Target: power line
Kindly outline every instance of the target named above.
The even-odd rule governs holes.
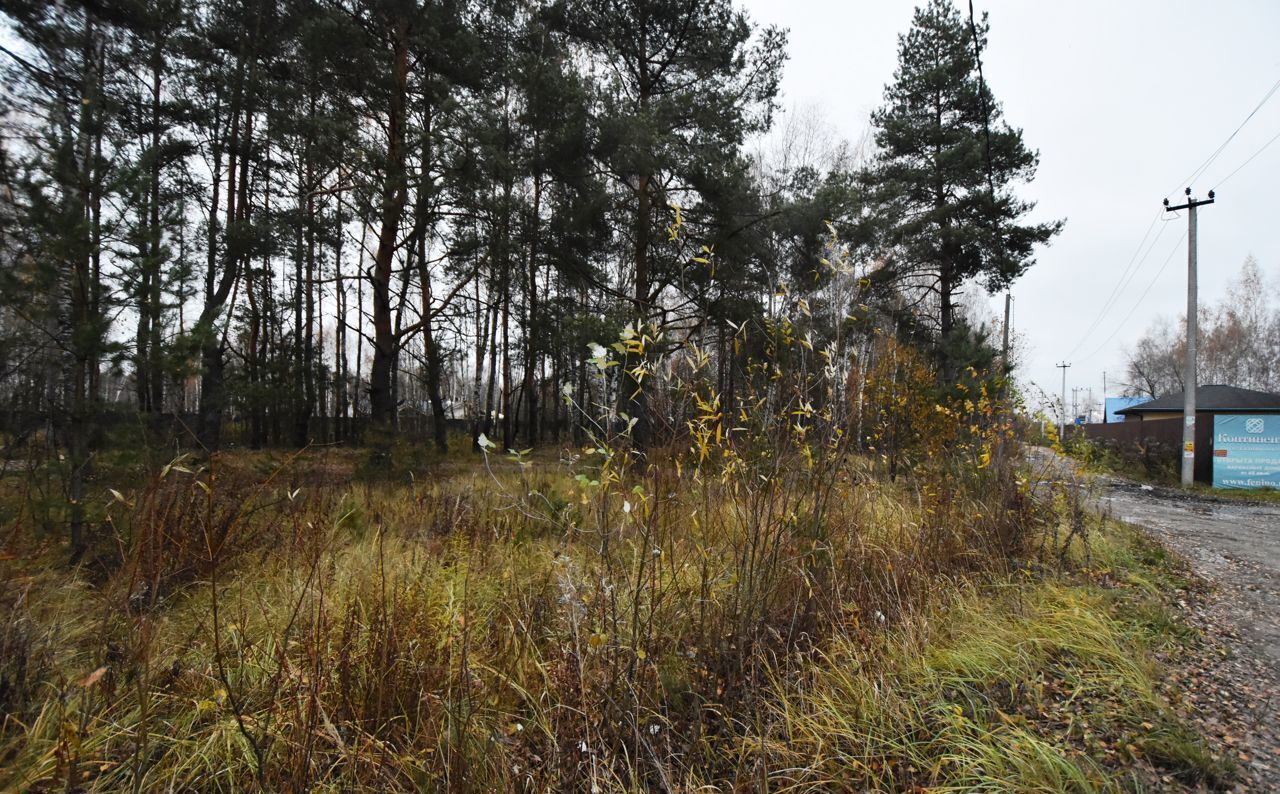
[[[1120,295],[1133,279],[1152,250],[1156,245],[1157,239],[1160,239],[1160,234],[1156,233],[1156,238],[1151,243],[1151,247],[1147,247],[1147,254],[1144,254],[1141,259],[1137,261],[1137,265],[1134,264],[1134,257],[1138,257],[1138,252],[1142,251],[1142,247],[1147,244],[1147,238],[1156,224],[1156,220],[1160,219],[1161,213],[1156,213],[1156,216],[1151,221],[1142,237],[1142,242],[1138,242],[1138,247],[1132,256],[1129,257],[1129,263],[1120,274],[1120,278],[1116,280],[1116,286],[1111,289],[1111,293],[1107,296],[1107,300],[1102,304],[1102,308],[1082,336],[1068,355],[1072,355],[1079,350],[1101,323],[1107,312],[1111,310],[1115,300]],[[1280,88],[1280,79],[1276,80],[1267,91],[1244,119],[1226,138],[1201,165],[1184,179],[1183,184],[1189,183],[1200,177],[1204,172],[1217,158],[1235,138],[1245,126],[1271,98]],[[1213,187],[1218,187],[1232,177],[1252,161],[1275,142],[1280,139],[1280,133],[1277,134],[1264,144],[1246,160],[1225,177],[1220,179]],[[1178,190],[1178,186],[1174,186],[1174,191],[1169,191],[1170,193]],[[972,14],[972,8],[969,13]],[[1160,232],[1164,232],[1163,228]]]
[[[1115,300],[1127,284],[1127,280],[1132,278],[1131,271],[1135,272],[1145,260],[1151,249],[1147,244],[1148,239],[1160,216],[1158,212],[1147,228],[1139,244],[1122,270],[1119,277],[1091,325],[1082,336],[1073,350],[1068,355],[1073,354],[1079,349],[1098,326],[1105,315],[1113,305]],[[1153,246],[1165,229],[1162,227],[1150,244]],[[1146,246],[1146,254],[1142,253]]]
[[[1115,285],[1089,327],[1079,339],[1076,345],[1068,355],[1072,355],[1082,347],[1092,333],[1096,330],[1107,313],[1114,305],[1115,301],[1140,269],[1166,227],[1162,226],[1148,247],[1147,241],[1161,216],[1162,212],[1157,212],[1143,235],[1142,239],[1119,276]],[[1142,253],[1145,246],[1146,252]]]
[[[1144,300],[1161,276],[1186,237],[1186,232],[1184,232],[1169,253],[1154,277],[1123,319],[1101,345],[1090,354],[1088,358],[1092,358],[1102,351],[1128,321],[1139,306]]]
[[[1145,232],[1141,241],[1096,317],[1068,355],[1072,355],[1080,349],[1115,305],[1117,299],[1133,280],[1154,248],[1164,230],[1164,226],[1147,247],[1147,239],[1162,213],[1158,212]],[[1169,193],[1201,176],[1259,111],[1280,89],[1279,78],[1234,130],[1227,137],[1196,169]],[[1105,348],[1131,317],[1163,273],[1177,248],[1176,245],[1139,298],[1119,324],[1094,352],[1090,354],[1091,358]],[[1215,188],[1230,179],[1280,138],[1278,133],[1235,169],[1216,183]],[[1139,256],[1145,245],[1147,250]],[[1179,246],[1186,234],[1179,239]]]
[[[1108,298],[1087,331],[1082,335],[1076,345],[1068,355],[1072,355],[1082,347],[1094,330],[1098,328],[1105,317],[1117,304],[1115,303],[1136,277],[1167,227],[1162,225],[1160,230],[1148,245],[1145,241],[1158,220],[1165,224],[1181,218],[1175,211],[1173,218],[1162,218],[1159,211],[1153,219],[1142,240],[1119,277]],[[1141,258],[1137,258],[1138,252],[1142,252]]]
[[[1174,192],[1196,180],[1221,153],[1226,147],[1266,103],[1280,88],[1280,79],[1278,79],[1245,118],[1226,139],[1214,151],[1200,166],[1171,190],[1165,193],[1166,197]]]
[[[981,41],[976,24],[973,0],[969,0],[968,5],[970,30],[972,35],[975,61],[977,72],[981,104],[983,115],[984,151],[987,184],[992,213],[991,220],[992,230],[999,256],[1004,253],[1003,242],[999,226],[999,215],[996,209],[996,201],[991,151],[991,140],[990,129],[991,113],[981,58]],[[1002,358],[1002,366],[1008,367],[1008,347],[1009,343],[1008,324],[1011,296],[1011,285],[1006,290],[1005,331]]]
[[[1251,162],[1277,140],[1280,140],[1280,133],[1277,133],[1252,155],[1248,158],[1239,166],[1226,176],[1215,183],[1215,189],[1231,178]]]

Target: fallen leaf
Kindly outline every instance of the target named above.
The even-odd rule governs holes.
[[[95,670],[80,681],[79,684],[82,688],[87,688],[101,680],[108,670],[108,667],[102,666]]]

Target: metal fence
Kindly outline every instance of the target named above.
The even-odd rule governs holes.
[[[1072,427],[1074,432],[1083,433],[1087,438],[1113,446],[1122,451],[1136,452],[1149,459],[1154,458],[1173,465],[1175,469],[1179,466],[1182,442],[1182,422],[1180,417],[1158,420],[1089,424]],[[1213,440],[1213,414],[1197,413],[1194,476],[1196,481],[1208,483],[1212,481]]]

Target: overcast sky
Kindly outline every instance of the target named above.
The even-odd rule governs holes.
[[[1150,229],[1155,245],[1086,338],[1158,212],[1162,198],[1182,199],[1183,180],[1216,150],[1280,78],[1280,3],[1268,0],[1205,3],[1188,0],[1035,2],[1028,0],[975,0],[976,13],[989,12],[991,29],[983,73],[1010,123],[1023,129],[1025,142],[1041,154],[1038,178],[1020,194],[1038,202],[1035,218],[1067,218],[1065,229],[1014,288],[1014,328],[1026,338],[1022,380],[1057,393],[1061,385],[1060,360],[1072,362],[1066,384],[1101,391],[1104,370],[1113,396],[1124,367],[1125,349],[1158,316],[1178,318],[1186,302],[1185,214]],[[840,0],[742,0],[754,21],[790,29],[789,60],[783,82],[783,106],[818,106],[842,137],[857,140],[896,66],[897,35],[908,28],[915,3],[896,0],[857,3]],[[1219,299],[1247,255],[1253,254],[1275,284],[1280,278],[1280,140],[1227,180],[1227,176],[1280,132],[1280,94],[1275,94],[1191,187],[1199,196],[1216,187],[1217,204],[1199,210],[1201,304]]]

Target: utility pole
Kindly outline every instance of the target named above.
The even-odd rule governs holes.
[[[1188,209],[1188,283],[1186,325],[1186,359],[1184,367],[1184,415],[1181,481],[1183,486],[1190,486],[1194,481],[1197,360],[1197,320],[1198,306],[1197,293],[1198,287],[1197,264],[1197,207],[1214,203],[1214,191],[1210,190],[1206,200],[1196,200],[1191,197],[1191,187],[1185,189],[1186,203],[1176,206],[1170,206],[1167,197],[1163,203],[1166,211]]]
[[[1006,292],[1005,299],[1002,350],[1002,362],[1006,370],[1010,370],[1009,357],[1010,333],[1010,322],[1011,292]]]
[[[1007,411],[1007,420],[1011,428],[1015,420],[1015,412],[1012,401],[1008,399],[1010,382],[1012,377],[1012,367],[1009,357],[1010,339],[1011,299],[1011,291],[1006,291],[1004,311],[1003,336],[1001,358],[1002,376],[1000,380],[999,396],[1002,409]],[[1001,449],[1005,448],[1002,441]]]
[[[1073,365],[1068,362],[1065,362],[1054,365],[1062,370],[1062,402],[1061,415],[1062,419],[1061,426],[1060,440],[1065,440],[1066,430],[1066,369]]]
[[[1103,374],[1103,383],[1102,406],[1103,422],[1104,424],[1108,423],[1108,412],[1106,408],[1107,390],[1107,381],[1106,372],[1104,369]]]

